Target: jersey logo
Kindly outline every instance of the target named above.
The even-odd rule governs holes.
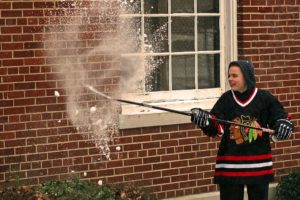
[[[231,140],[235,140],[236,144],[241,144],[245,142],[249,142],[250,143],[254,141],[259,137],[257,136],[262,136],[262,131],[250,128],[231,125],[229,129],[230,133],[230,138]],[[241,117],[238,117],[233,120],[234,122],[239,123],[250,126],[261,128],[261,127],[255,118],[251,118],[250,116],[241,115]]]

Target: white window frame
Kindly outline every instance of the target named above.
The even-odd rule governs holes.
[[[227,81],[227,67],[229,62],[237,59],[237,0],[233,0],[229,1],[225,0],[220,0],[220,15],[215,14],[211,16],[220,16],[220,88],[207,89],[185,90],[169,91],[149,92],[141,94],[122,94],[122,99],[131,100],[137,102],[145,102],[152,105],[164,107],[181,111],[190,111],[191,108],[200,107],[203,109],[210,110],[218,99],[228,88]],[[122,104],[122,111],[119,117],[119,123],[120,129],[157,126],[177,124],[186,123],[190,123],[190,118],[186,116],[158,110],[151,109],[146,107],[136,106],[128,104]],[[164,55],[169,55],[200,54],[204,52],[199,51],[194,52],[166,53],[148,53],[147,56]],[[192,13],[187,16],[209,16],[206,14]],[[185,14],[172,14],[168,13],[168,17],[181,16],[186,16]],[[144,30],[143,17],[147,17],[146,13],[142,18],[142,23],[141,34],[144,34]],[[205,53],[214,53],[217,51],[205,51]],[[195,79],[196,89],[198,83],[197,78]],[[194,64],[198,67],[197,58]],[[195,41],[197,44],[197,35]],[[171,32],[169,27],[169,35]],[[195,22],[195,27],[198,25]],[[168,0],[170,6],[170,0]]]

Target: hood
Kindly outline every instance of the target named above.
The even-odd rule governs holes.
[[[251,61],[245,60],[237,60],[239,61],[234,61],[229,64],[228,71],[231,66],[239,66],[242,72],[248,87],[248,89],[252,89],[256,87],[256,83],[254,71],[254,67]]]

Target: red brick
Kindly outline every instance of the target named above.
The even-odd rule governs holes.
[[[23,32],[26,33],[39,33],[44,32],[44,27],[42,26],[27,26],[25,27],[24,25],[23,30]]]
[[[6,51],[0,51],[0,57],[1,59],[5,59],[12,58],[12,52]],[[3,70],[7,71],[7,69],[5,68],[4,68],[0,69],[0,70],[5,71]],[[3,73],[0,74],[4,75],[4,71]]]
[[[16,91],[17,90],[21,90],[34,89],[35,87],[35,83],[33,82],[27,82],[25,83],[16,83],[14,84],[15,86]]]
[[[26,128],[29,129],[35,129],[46,128],[47,126],[47,122],[45,121],[39,121],[35,122],[27,122],[26,124]]]
[[[174,146],[178,146],[178,140],[168,140],[166,141],[161,141],[161,147],[167,147]]]
[[[64,104],[56,104],[54,105],[47,105],[47,111],[65,111],[66,109],[66,105]]]
[[[42,98],[37,98],[36,100],[36,104],[52,104],[56,103],[56,97],[44,97]]]
[[[13,100],[1,100],[0,103],[0,107],[11,107],[15,104],[13,104]]]
[[[7,116],[3,116],[1,117],[0,118],[0,124],[7,123],[8,121],[8,117]]]
[[[116,161],[109,161],[111,162],[107,163],[107,167],[109,168],[122,167],[123,165],[122,161],[114,160]]]
[[[23,67],[19,67],[18,70],[19,68],[19,74],[28,74],[29,72],[29,67],[27,66]]]
[[[143,179],[143,175],[141,174],[132,174],[128,175],[124,175],[124,181],[128,181],[141,180]]]
[[[161,157],[161,161],[164,162],[178,160],[179,156],[178,158],[178,154],[173,154],[175,155],[166,155]]]
[[[34,145],[43,144],[47,143],[47,138],[45,137],[37,137],[35,138],[28,138],[27,141],[27,145]]]
[[[0,136],[0,140],[4,140],[15,139],[16,137],[15,132],[3,132],[5,133],[1,133]]]
[[[25,58],[24,60],[24,64],[27,65],[41,65],[45,64],[45,59],[43,58]]]
[[[161,127],[161,132],[165,132],[178,131],[179,130],[179,126],[177,125],[171,125],[169,126],[165,126]]]
[[[115,169],[115,173],[116,175],[123,174],[129,174],[133,173],[133,167],[124,167],[122,168],[117,168]]]
[[[1,17],[22,17],[22,11],[18,10],[5,10],[1,11]]]
[[[134,151],[142,149],[142,145],[140,144],[131,144],[129,145],[124,145],[124,151]]]
[[[36,148],[35,146],[27,146],[23,147],[20,147],[16,148],[15,152],[17,153],[15,154],[30,154],[37,153]]]
[[[24,10],[23,12],[23,16],[26,17],[36,17],[40,16],[40,17],[44,15],[44,14],[43,10]]]
[[[33,41],[33,35],[27,34],[23,34],[21,35],[13,35],[13,41],[17,42],[18,41],[23,41],[21,42],[29,41]]]
[[[45,96],[45,90],[28,90],[26,91],[25,92],[25,96],[28,97],[40,97]]]
[[[108,177],[107,179],[108,183],[117,183],[124,182],[124,176],[120,175],[122,176],[118,176]]]
[[[37,8],[54,8],[54,2],[34,2],[34,7]]]
[[[88,153],[87,149],[82,149],[78,150],[73,150],[69,151],[69,157],[71,157],[84,156],[88,155]]]
[[[14,163],[18,163],[25,162],[25,156],[19,155],[17,156],[12,156],[6,157],[4,158],[4,162],[7,164]]]
[[[15,9],[26,9],[27,8],[28,9],[33,8],[33,3],[31,2],[13,2],[12,4],[12,8]]]
[[[143,149],[148,149],[159,148],[160,147],[160,143],[158,142],[146,142],[148,143],[143,143],[142,146]]]
[[[64,151],[60,151],[62,152],[54,152],[48,153],[48,159],[56,159],[69,157],[68,154],[68,152]]]
[[[42,162],[42,160],[46,160],[47,158],[47,154],[45,153],[41,153],[37,154],[27,155],[27,161],[29,161],[29,162],[41,160]]]
[[[2,46],[2,50],[22,50],[23,48],[23,43],[3,43]]]
[[[5,143],[5,147],[10,147],[25,146],[26,144],[26,140],[24,139],[19,139],[17,140],[6,140]]]
[[[0,8],[3,9],[11,9],[11,2],[0,2]]]
[[[45,145],[37,146],[37,152],[46,152],[57,151],[58,149],[57,145],[55,144],[48,144],[50,145]]]
[[[46,82],[36,82],[36,87],[39,89],[44,88],[42,89],[51,88],[55,88],[56,86],[56,82],[54,81],[48,81]]]
[[[34,56],[34,52],[32,51],[14,51],[14,57],[33,57]]]
[[[6,108],[5,107],[4,112],[5,115],[9,115],[24,114],[25,113],[25,109],[23,108],[16,108],[10,107],[12,108]]]
[[[122,129],[121,136],[139,135],[141,134],[141,129],[124,129],[123,131]]]
[[[3,66],[22,66],[24,62],[23,63],[23,59],[12,59],[10,60],[3,60]]]
[[[9,122],[12,123],[16,123],[20,122],[20,117],[16,115],[12,115],[14,116],[9,116]]]
[[[27,25],[28,23],[27,22],[27,18],[18,18],[17,20],[17,24],[20,25]]]
[[[7,131],[11,131],[24,130],[25,128],[25,124],[23,123],[14,123],[16,124],[11,123],[9,124],[5,124],[4,126],[4,130]]]
[[[36,135],[36,131],[30,130],[26,131],[17,131],[16,134],[16,138],[23,138],[32,137],[36,137],[37,133]]]
[[[21,106],[34,105],[35,103],[35,99],[15,99],[14,101],[14,105],[17,106]]]
[[[15,19],[6,19],[5,21],[7,22],[5,22],[7,26],[17,25],[17,20]]]
[[[78,149],[77,148],[79,147],[78,142],[71,142],[67,143],[62,143],[58,145],[58,149],[61,150]]]

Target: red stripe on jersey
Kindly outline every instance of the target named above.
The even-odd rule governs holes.
[[[263,155],[247,156],[217,156],[217,161],[240,161],[245,160],[243,161],[255,160],[259,160],[272,159],[272,154],[265,154]]]
[[[226,171],[215,172],[215,176],[224,176],[241,177],[257,176],[270,175],[268,174],[273,174],[273,170],[269,169],[271,170],[267,170],[252,172],[224,172]]]
[[[233,90],[231,90],[232,92],[233,97],[236,102],[241,106],[244,107],[248,105],[253,100],[257,93],[258,89],[256,87],[252,92],[248,99],[247,99],[244,101],[241,100],[237,98]]]

